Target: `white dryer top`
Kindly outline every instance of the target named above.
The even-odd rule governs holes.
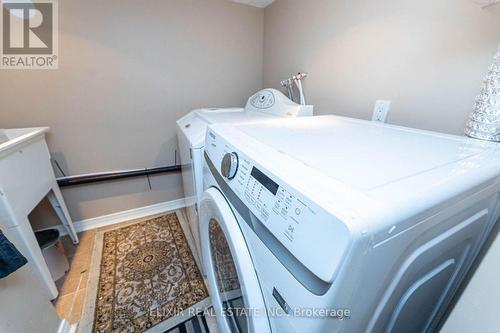
[[[500,187],[500,145],[468,138],[336,116],[319,116],[299,119],[285,119],[257,124],[240,124],[233,126],[218,124],[209,126],[207,141],[210,135],[243,152],[282,183],[287,184],[339,217],[351,219],[357,224],[366,221],[370,226],[385,225],[415,216],[432,207],[450,205],[489,186]]]
[[[441,167],[456,164],[489,150],[497,150],[498,145],[457,136],[382,124],[372,122],[333,116],[320,116],[297,121],[291,120],[277,122],[268,122],[261,124],[244,124],[236,126],[237,129],[274,149],[295,159],[349,186],[362,190],[369,190]]]
[[[205,145],[205,139],[206,129],[209,124],[224,123],[249,123],[266,120],[275,119],[277,116],[260,112],[247,111],[242,108],[224,108],[222,109],[198,109],[193,111],[177,121],[178,130],[182,131],[188,139],[193,149],[203,148]]]

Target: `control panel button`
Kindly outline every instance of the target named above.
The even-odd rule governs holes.
[[[225,177],[229,179],[233,179],[236,175],[238,168],[238,157],[236,153],[232,152],[233,153],[226,153],[223,158],[221,164],[221,174]]]
[[[270,91],[264,90],[254,95],[250,102],[253,107],[261,109],[267,109],[272,107],[275,103],[275,99],[274,94]]]

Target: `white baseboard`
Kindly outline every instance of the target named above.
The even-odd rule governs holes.
[[[119,223],[152,215],[158,214],[169,211],[184,208],[186,204],[184,198],[155,204],[151,205],[101,216],[73,222],[76,232],[80,232]],[[67,231],[63,225],[58,225],[49,228],[57,228],[61,235],[66,235]]]
[[[57,333],[75,333],[77,328],[77,325],[79,324],[72,324],[65,320],[62,320],[59,326]]]

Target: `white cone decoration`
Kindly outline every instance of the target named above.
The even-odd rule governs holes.
[[[484,80],[480,93],[476,98],[473,111],[471,114],[465,130],[465,134],[474,138],[499,142],[500,140],[500,46],[496,55],[495,55],[493,64],[489,68],[488,73]]]

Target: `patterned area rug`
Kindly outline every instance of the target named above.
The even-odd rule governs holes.
[[[175,212],[150,218],[116,229],[103,232],[100,264],[97,293],[94,297],[95,303],[85,310],[94,312],[91,332],[144,332],[159,324],[180,314],[186,319],[186,310],[208,298],[208,292]],[[93,282],[92,276],[89,280],[89,290]],[[87,323],[87,329],[91,327]]]

